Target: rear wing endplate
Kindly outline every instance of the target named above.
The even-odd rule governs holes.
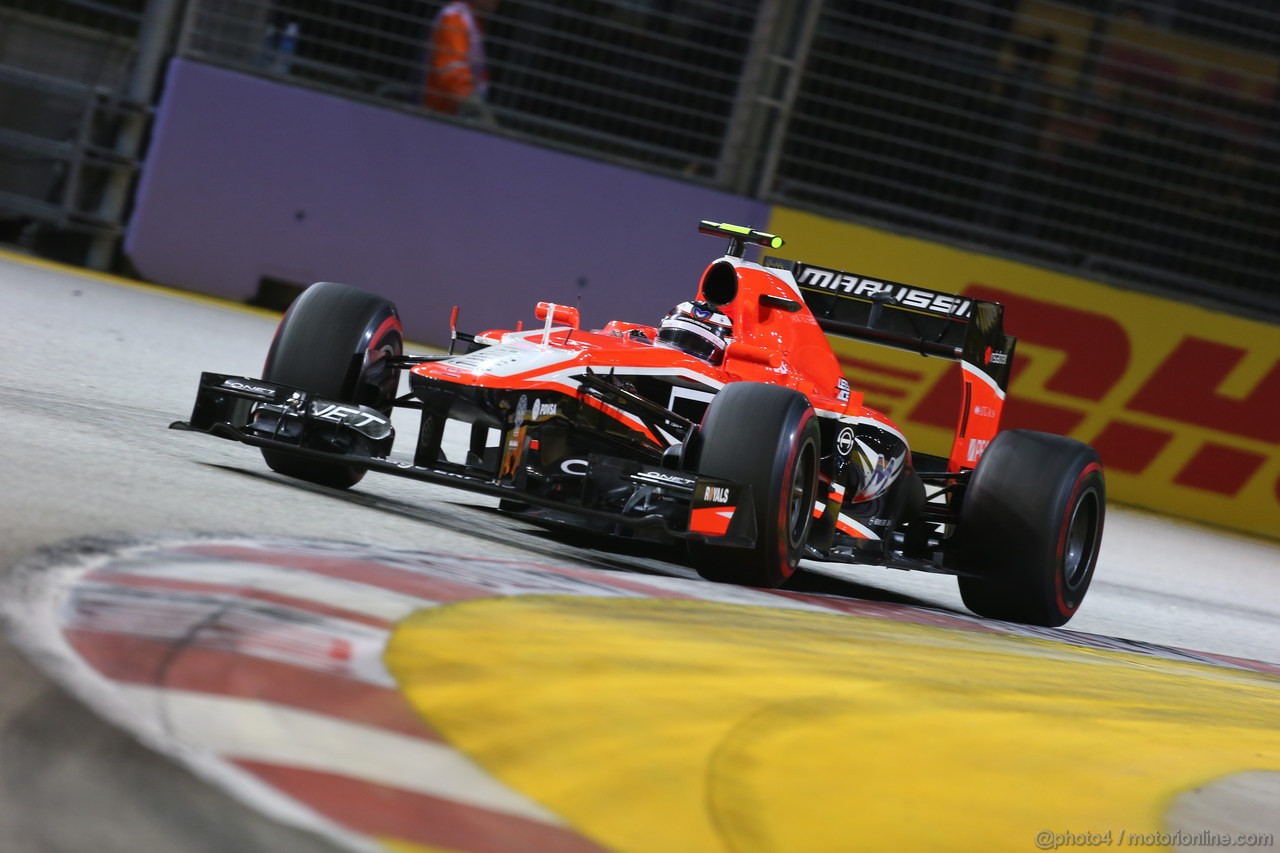
[[[763,266],[791,272],[806,304],[825,333],[960,362],[963,368],[963,406],[950,461],[952,470],[972,467],[996,432],[1010,378],[1016,338],[1003,333],[1003,304],[793,261],[765,257]]]

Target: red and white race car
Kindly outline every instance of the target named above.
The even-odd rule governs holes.
[[[312,284],[286,313],[271,344],[262,379],[204,373],[190,421],[173,424],[258,446],[276,472],[337,488],[351,487],[370,469],[499,496],[502,508],[544,523],[570,524],[612,535],[686,541],[692,565],[710,580],[770,587],[784,585],[804,558],[956,574],[965,604],[981,616],[1061,626],[1076,612],[1092,579],[1103,531],[1106,487],[1098,457],[1089,446],[1063,436],[999,428],[1016,342],[1002,331],[1002,305],[792,261],[744,259],[747,244],[779,248],[780,237],[740,226],[703,222],[700,231],[728,239],[728,251],[705,269],[696,294],[655,325],[614,321],[597,330],[581,329],[575,308],[539,302],[536,328],[453,335],[467,351],[443,356],[406,356],[397,308],[378,295],[336,283]],[[963,403],[948,456],[912,452],[902,431],[849,386],[828,340],[828,333],[958,361]],[[411,456],[393,455],[392,407],[421,410]],[[449,421],[470,425],[468,451],[449,459],[441,445]],[[408,394],[398,397],[402,371],[408,371]]]

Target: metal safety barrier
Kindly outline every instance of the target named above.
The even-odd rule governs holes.
[[[129,78],[138,56],[138,35],[142,17],[138,12],[109,4],[60,0],[49,3],[16,3],[0,10],[0,227],[11,241],[77,262],[95,253],[109,260],[122,229],[120,218],[126,192],[138,167],[136,146],[121,145],[128,126],[147,123],[151,108],[147,100],[130,96]]]

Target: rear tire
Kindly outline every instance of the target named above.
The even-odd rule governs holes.
[[[1101,543],[1105,514],[1105,481],[1098,456],[1090,446],[1066,437],[1031,431],[1011,430],[998,433],[979,461],[963,497],[959,535],[959,568],[978,577],[959,577],[960,592],[965,605],[980,616],[1052,627],[1063,625],[1077,612],[1092,580]]]
[[[714,397],[703,420],[697,469],[700,474],[750,485],[758,538],[754,549],[735,548],[691,541],[690,550],[696,571],[707,580],[773,588],[780,586],[793,575],[802,555],[812,519],[821,453],[819,426],[806,396],[790,389],[760,383],[741,382],[729,384]]]
[[[312,392],[325,399],[368,406],[389,415],[398,390],[399,372],[388,360],[403,354],[403,331],[395,305],[383,298],[352,286],[322,281],[310,286],[293,302],[280,323],[266,359],[263,379]],[[364,476],[365,466],[320,462],[276,451],[262,450],[267,465],[276,472],[326,486],[348,489]]]

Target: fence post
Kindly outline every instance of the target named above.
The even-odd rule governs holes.
[[[758,8],[750,43],[740,76],[715,176],[716,185],[736,193],[747,193],[751,185],[752,164],[758,159],[753,154],[760,146],[764,123],[762,118],[764,94],[776,33],[787,28],[786,21],[778,20],[785,9],[779,0],[763,0]],[[786,8],[787,12],[794,14],[794,8]]]
[[[779,94],[768,102],[774,110],[773,120],[767,124],[768,139],[762,139],[763,162],[760,169],[758,181],[751,192],[754,197],[764,199],[771,190],[788,133],[789,123],[823,6],[823,0],[809,0],[799,5],[784,43],[786,54],[772,56],[771,60],[777,67],[774,77],[781,78],[780,83],[775,79],[772,89]]]
[[[137,160],[149,120],[149,112],[174,28],[181,0],[148,0],[139,32],[137,53],[125,92],[125,100],[136,108],[124,113],[116,139],[115,152],[130,161]],[[134,176],[132,169],[118,168],[112,171],[104,188],[99,205],[99,216],[108,222],[120,224]],[[110,268],[119,234],[114,233],[97,235],[90,244],[86,265],[93,269],[104,270]]]
[[[785,141],[785,128],[803,71],[823,0],[810,0],[798,3],[783,3],[778,0],[764,0],[760,6],[725,138],[716,176],[717,185],[732,192],[746,195],[759,194],[770,183],[781,153],[778,149]]]

